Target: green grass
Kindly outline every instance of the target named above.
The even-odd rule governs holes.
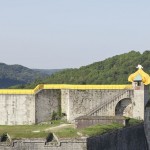
[[[72,128],[63,128],[65,129],[61,129],[57,131],[54,131],[54,132],[58,137],[59,138],[69,138],[67,137],[72,138],[78,137],[77,132],[79,130]]]
[[[66,124],[69,123],[65,120],[52,120],[51,122],[51,126],[58,126],[58,125],[66,123]]]
[[[133,119],[135,118],[130,118],[129,121],[128,126],[130,126],[142,123],[143,121],[144,120]]]
[[[112,131],[118,129],[122,128],[123,126],[123,125],[115,123],[107,125],[98,125],[92,126],[82,129],[67,128],[56,130],[58,131],[54,131],[55,134],[60,138],[68,138],[66,137],[73,138],[78,137],[80,136],[76,133],[79,132],[81,134],[83,135],[81,136],[93,136],[101,134]]]
[[[51,132],[55,133],[58,138],[70,138],[81,137],[77,134],[79,133],[83,136],[92,136],[101,134],[107,132],[117,129],[122,128],[123,126],[119,124],[114,123],[109,125],[98,125],[92,126],[82,129],[75,129],[72,127],[68,127],[60,128],[56,130],[52,130],[46,131],[44,130],[61,124],[63,123],[60,121],[55,121],[50,125],[26,125],[8,126],[0,126],[0,135],[2,135],[4,133],[8,133],[12,139],[30,138],[45,138],[49,135],[47,134]],[[32,132],[34,131],[40,131],[38,132]]]
[[[89,136],[93,136],[102,134],[108,132],[118,129],[122,128],[123,126],[123,125],[115,123],[107,125],[98,125],[92,126],[85,128],[80,131],[83,135]]]
[[[11,137],[13,139],[28,138],[42,138],[47,136],[49,134],[45,132],[44,129],[50,127],[49,125],[18,125],[16,126],[0,126],[0,135],[2,135],[4,133],[8,133]],[[41,131],[39,132],[32,132],[34,131]]]
[[[33,125],[17,125],[13,126],[5,125],[0,125],[0,135],[2,135],[4,133],[8,133],[11,137],[13,139],[30,138],[46,138],[48,134],[48,132],[43,131],[47,128],[48,128],[52,127],[57,126],[63,123],[67,123],[66,122],[61,120],[57,120],[55,121],[51,121],[51,124]],[[39,132],[32,132],[34,131],[41,131]]]

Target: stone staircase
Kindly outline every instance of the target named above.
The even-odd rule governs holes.
[[[132,98],[133,96],[133,90],[125,90],[121,91],[121,92],[116,94],[116,95],[111,97],[107,99],[106,100],[105,102],[99,105],[93,109],[89,111],[86,115],[87,116],[102,116],[102,113],[104,109],[106,109],[109,104],[114,103],[118,103],[121,99],[128,98]]]

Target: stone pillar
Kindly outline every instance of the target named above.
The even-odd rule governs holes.
[[[71,90],[67,89],[63,89],[65,90],[61,90],[61,107],[62,113],[66,115],[67,119],[66,117],[67,121],[70,121],[70,106],[71,108],[70,103],[71,103],[70,100],[70,96],[69,91]]]
[[[61,89],[61,110],[64,115],[68,116],[69,114],[68,110],[69,100],[69,90],[67,89]]]

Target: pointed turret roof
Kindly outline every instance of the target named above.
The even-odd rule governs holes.
[[[131,74],[128,79],[129,82],[137,81],[141,81],[146,85],[150,84],[150,76],[141,69],[144,68],[140,65],[137,66],[138,69],[135,73]]]

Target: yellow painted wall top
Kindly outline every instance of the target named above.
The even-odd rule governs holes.
[[[19,95],[23,94],[21,95],[26,94],[24,95],[31,94],[35,94],[39,92],[40,90],[47,89],[70,89],[83,90],[94,89],[92,90],[96,89],[94,90],[99,89],[106,89],[104,90],[111,89],[132,89],[132,85],[77,85],[61,84],[41,84],[37,85],[34,89],[0,89],[0,94],[21,94]]]
[[[143,83],[146,85],[150,84],[150,76],[141,69],[144,68],[140,65],[137,66],[138,70],[137,71],[129,76],[128,81],[131,82],[135,81],[136,77],[140,76]]]

